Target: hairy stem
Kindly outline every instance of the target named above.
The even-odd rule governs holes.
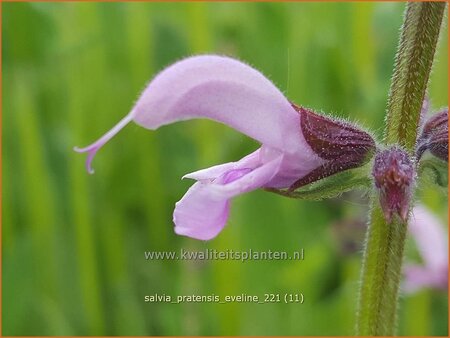
[[[390,145],[399,144],[405,148],[409,154],[413,155],[417,137],[421,108],[428,82],[445,8],[445,3],[429,2],[411,2],[407,4],[391,87],[389,95],[385,134],[385,144]],[[387,336],[395,334],[398,299],[398,294],[406,233],[407,229],[407,222],[402,222],[399,217],[394,217],[391,223],[387,222],[381,209],[377,192],[374,190],[370,218],[365,246],[357,318],[357,334],[367,336]]]
[[[361,281],[357,327],[357,334],[367,336],[387,336],[394,335],[396,324],[397,305],[399,284],[401,275],[401,269],[406,232],[407,226],[397,219],[388,225],[377,201],[374,201],[370,221],[369,229],[367,233],[362,276]]]
[[[385,143],[390,144],[401,144],[412,154],[416,141],[421,109],[423,103],[437,43],[445,8],[446,2],[412,2],[408,3],[395,63],[395,68],[389,95],[385,135]]]

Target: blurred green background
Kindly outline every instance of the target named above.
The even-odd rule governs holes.
[[[188,55],[207,52],[231,55],[245,60],[263,72],[294,102],[358,121],[381,136],[385,106],[404,4],[390,3],[2,3],[3,130],[3,216],[2,222],[3,296],[3,335],[352,335],[367,199],[359,193],[345,194],[342,198],[319,202],[291,200],[259,190],[234,199],[228,227],[215,239],[205,243],[173,234],[172,210],[192,182],[179,180],[183,174],[209,166],[238,159],[258,147],[255,142],[222,125],[207,120],[180,123],[152,132],[131,124],[101,150],[93,163],[97,174],[89,176],[84,169],[85,156],[72,152],[72,146],[84,146],[98,138],[129,111],[136,97],[153,75],[165,66]],[[423,290],[401,298],[399,333],[407,335],[447,335],[447,292]],[[305,251],[305,261],[207,261],[145,261],[144,250],[191,250],[212,249]],[[304,292],[305,304],[182,304],[144,303],[144,296],[156,293],[174,295],[224,295]],[[429,93],[434,108],[448,105],[447,30],[443,30]],[[418,194],[424,203],[447,224],[447,199],[432,186],[422,186]],[[412,240],[408,242],[407,260],[417,258]]]

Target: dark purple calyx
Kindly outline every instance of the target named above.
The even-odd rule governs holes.
[[[321,158],[325,160],[325,163],[297,181],[288,189],[292,191],[308,184],[345,170],[359,167],[366,163],[371,157],[376,147],[375,142],[368,133],[349,123],[333,119],[316,113],[311,110],[292,104],[293,108],[300,114],[300,125],[304,138],[313,151]]]
[[[376,153],[372,174],[374,178],[376,188],[378,189],[381,208],[388,223],[392,221],[393,215],[398,215],[403,222],[406,222],[408,215],[412,189],[414,178],[414,165],[405,151],[396,147],[395,147]]]
[[[423,154],[427,150],[429,150],[431,154],[447,162],[448,162],[448,108],[446,108],[440,112],[435,114],[426,121],[423,127],[422,132],[418,140],[417,144],[417,148],[416,155],[419,160]]]

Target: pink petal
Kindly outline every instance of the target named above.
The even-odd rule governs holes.
[[[208,240],[214,238],[224,227],[228,218],[229,213],[230,199],[235,196],[262,187],[274,177],[278,171],[283,158],[282,154],[276,158],[255,168],[242,166],[247,158],[243,158],[244,161],[231,170],[225,171],[221,175],[211,182],[199,181],[192,186],[180,201],[176,203],[173,219],[175,224],[175,231],[177,234],[203,240]]]
[[[409,225],[409,229],[414,238],[420,253],[424,261],[424,265],[410,264],[406,265],[404,273],[405,279],[403,287],[406,292],[413,292],[425,287],[429,287],[447,290],[448,282],[448,251],[447,236],[440,221],[429,211],[422,204],[414,207]]]
[[[209,168],[203,169],[184,175],[182,179],[186,178],[193,179],[200,181],[209,180],[213,180],[220,176],[225,172],[233,170],[244,167],[248,167],[253,168],[257,166],[261,163],[260,156],[260,149],[257,150],[243,158],[237,162],[231,162],[214,166]]]
[[[287,188],[298,179],[324,163],[323,160],[315,156],[305,158],[305,153],[300,151],[292,154],[283,154],[283,159],[278,173],[268,182],[263,186],[267,188]],[[202,181],[214,179],[227,170],[233,170],[240,166],[245,166],[254,167],[262,163],[268,162],[279,156],[280,152],[263,145],[263,146],[245,157],[238,162],[231,162],[196,171],[182,177]]]
[[[405,268],[405,280],[403,284],[403,288],[405,292],[410,293],[416,292],[420,289],[425,288],[432,288],[446,290],[448,285],[448,269],[446,268],[434,271],[430,270],[426,267],[417,265],[406,265]]]
[[[94,143],[84,148],[74,147],[74,151],[81,153],[86,152],[88,153],[88,157],[86,163],[86,168],[89,174],[93,174],[94,172],[91,165],[93,159],[98,150],[106,143],[125,126],[133,119],[130,113],[121,120],[110,130]]]
[[[405,280],[403,284],[403,288],[406,293],[412,293],[422,288],[431,287],[434,283],[434,279],[432,275],[427,269],[422,266],[416,265],[409,265],[405,267],[404,271],[405,275]]]
[[[286,153],[286,175],[278,177],[274,183],[277,187],[299,178],[323,162],[313,151],[305,140],[301,131],[299,115],[279,90],[265,77],[255,69],[239,61],[227,57],[204,55],[184,59],[165,69],[154,78],[141,95],[132,111],[113,128],[97,141],[89,146],[81,149],[75,148],[80,152],[88,152],[87,168],[92,174],[91,163],[96,152],[131,120],[146,128],[155,129],[163,125],[179,121],[197,118],[206,118],[223,123],[259,141],[265,148]]]
[[[297,152],[290,154],[287,153],[283,154],[283,160],[278,173],[264,187],[277,188],[281,189],[289,187],[300,178],[301,178],[309,173],[314,169],[322,165],[325,161],[316,155],[308,153],[309,152],[304,149],[299,148]],[[277,156],[279,152],[263,145],[260,151],[261,161],[265,162]]]
[[[439,270],[448,265],[448,252],[447,235],[444,230],[443,225],[432,213],[423,206],[419,205],[414,208],[409,224],[409,229],[416,242],[421,255],[427,267],[432,270]]]
[[[205,55],[188,58],[178,62],[167,68],[154,78],[142,94],[133,110],[134,121],[139,124],[151,130],[173,122],[197,118],[208,118],[225,124],[253,138],[261,143],[285,152],[294,152],[301,148],[308,152],[312,152],[302,136],[299,127],[299,116],[285,97],[272,83],[258,71],[243,63],[231,58],[212,55]]]

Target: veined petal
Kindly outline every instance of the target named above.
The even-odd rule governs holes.
[[[202,240],[208,240],[213,238],[222,230],[226,223],[228,218],[231,198],[237,195],[262,187],[276,175],[283,159],[282,154],[276,158],[255,168],[245,167],[245,163],[238,163],[242,165],[231,170],[225,171],[221,175],[211,182],[198,181],[188,191],[180,201],[176,203],[173,219],[175,224],[175,232],[178,234]]]

